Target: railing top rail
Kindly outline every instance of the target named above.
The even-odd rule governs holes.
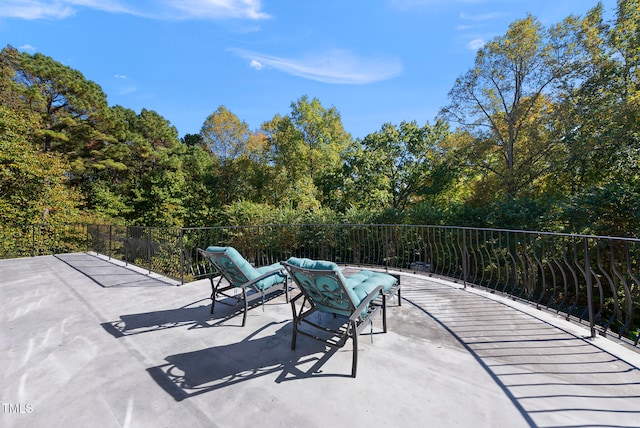
[[[389,227],[415,227],[432,228],[480,231],[486,231],[506,233],[516,233],[537,235],[555,236],[577,238],[602,239],[635,242],[640,243],[640,238],[600,235],[575,234],[556,232],[509,229],[460,226],[440,225],[399,224],[389,224],[383,223],[377,224],[355,223],[295,223],[291,224],[279,223],[273,223],[275,224],[232,226],[186,227],[181,230],[204,230],[227,229],[250,229],[254,228],[295,226],[302,227],[334,226],[343,227],[376,226]]]
[[[172,229],[184,231],[195,230],[238,229],[249,229],[271,227],[289,227],[293,226],[304,227],[316,227],[320,226],[343,227],[359,227],[368,226],[399,227],[404,228],[413,227],[483,231],[517,233],[537,235],[558,236],[576,238],[603,239],[633,242],[640,243],[640,238],[605,235],[593,235],[543,231],[537,231],[517,229],[511,229],[461,226],[443,225],[398,224],[386,223],[293,223],[289,224],[285,223],[272,223],[274,224],[252,225],[220,226],[194,227],[158,226],[124,225],[120,224],[93,224],[89,225],[77,224],[70,224],[65,226],[109,226],[154,229]],[[45,223],[39,224],[18,225],[12,224],[0,224],[0,228],[24,228],[52,226]]]
[[[158,230],[194,231],[226,229],[257,229],[271,227],[289,227],[293,226],[300,227],[390,227],[405,228],[416,227],[425,228],[492,232],[551,236],[573,238],[582,238],[604,240],[611,240],[640,243],[640,238],[605,235],[596,235],[578,234],[544,231],[536,231],[528,230],[461,226],[439,225],[401,224],[379,223],[272,223],[274,224],[252,225],[220,226],[194,227],[147,226],[131,225],[95,224],[89,226],[111,226]],[[5,225],[0,224],[0,228],[21,228],[40,227],[51,226],[44,223],[40,224],[20,225],[5,224]],[[76,226],[74,223],[66,226]]]

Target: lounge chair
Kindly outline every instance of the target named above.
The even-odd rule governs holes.
[[[278,263],[272,265],[255,268],[232,247],[223,247],[211,246],[204,250],[198,248],[198,252],[210,263],[213,268],[209,274],[212,290],[211,298],[212,302],[210,313],[213,314],[216,301],[218,296],[222,296],[236,299],[236,306],[241,300],[244,304],[242,326],[245,326],[248,307],[249,303],[261,297],[263,306],[266,297],[272,293],[284,290],[288,302],[288,294],[287,277],[285,269]],[[223,277],[229,283],[221,287]],[[235,295],[227,294],[230,290],[236,290]],[[219,275],[219,280],[215,280]]]
[[[383,332],[387,332],[386,315],[386,295],[383,290],[390,290],[399,282],[398,278],[384,273],[363,270],[346,278],[337,265],[332,262],[293,257],[282,263],[302,293],[290,300],[293,316],[292,350],[296,347],[297,334],[301,334],[319,341],[330,347],[342,348],[351,337],[353,343],[352,366],[351,376],[356,378],[357,364],[357,336],[369,325],[373,331],[372,319],[380,311],[382,315]],[[319,315],[313,321],[308,317],[317,312],[331,314],[324,323]],[[298,304],[301,298],[303,303]]]

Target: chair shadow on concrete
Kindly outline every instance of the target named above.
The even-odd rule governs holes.
[[[305,378],[326,376],[349,377],[347,373],[324,373],[321,369],[331,356],[336,353],[336,349],[328,349],[320,344],[310,341],[295,351],[291,350],[291,321],[280,321],[267,324],[252,333],[240,342],[216,346],[200,350],[167,356],[165,364],[146,369],[150,376],[169,394],[177,401],[268,375],[278,373],[275,383]],[[281,326],[274,334],[263,336],[266,329]]]
[[[104,329],[116,338],[120,337],[140,334],[180,327],[189,329],[206,328],[218,326],[233,327],[241,327],[240,321],[235,322],[236,318],[241,320],[243,307],[239,305],[234,306],[228,305],[222,305],[215,315],[210,314],[209,298],[205,298],[179,308],[165,309],[148,312],[121,315],[119,320],[108,322],[101,324]],[[249,306],[249,310],[260,310],[261,302],[257,302]],[[273,299],[265,299],[266,304]],[[234,299],[228,299],[231,303]]]
[[[171,309],[166,309],[149,312],[121,315],[119,320],[101,324],[104,329],[116,338],[179,327],[185,327],[191,329],[196,328],[209,327],[210,317],[208,311],[208,305],[196,305],[209,299],[204,299],[182,307]]]

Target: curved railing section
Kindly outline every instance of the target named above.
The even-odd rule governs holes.
[[[18,257],[85,250],[92,250],[187,282],[201,277],[205,264],[196,250],[210,245],[233,246],[255,265],[271,264],[293,256],[329,260],[342,264],[375,266],[449,278],[466,286],[482,287],[492,292],[507,294],[515,299],[525,300],[539,308],[562,314],[569,320],[588,324],[592,334],[612,335],[638,346],[640,325],[640,239],[497,229],[411,225],[362,225],[356,224],[324,225],[309,224],[194,228],[163,228],[104,225],[71,226],[53,229],[49,227],[13,228],[0,225],[0,257]]]
[[[450,278],[468,286],[481,287],[527,301],[539,308],[563,314],[566,319],[588,324],[593,334],[614,335],[637,346],[640,326],[640,240],[636,239],[496,229],[408,225],[271,225],[267,226],[182,229],[182,239],[190,275],[197,275],[199,262],[193,248],[210,244],[235,246],[255,264],[269,264],[292,256],[331,260],[341,264],[370,265]]]

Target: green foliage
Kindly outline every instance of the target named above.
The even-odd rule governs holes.
[[[617,183],[606,186],[598,186],[581,193],[574,198],[570,207],[567,208],[566,216],[569,220],[569,230],[587,234],[633,237],[640,238],[640,183]]]
[[[20,114],[0,104],[0,222],[7,225],[21,226],[44,223],[56,225],[76,222],[79,213],[76,206],[80,200],[79,194],[69,187],[66,173],[68,166],[59,154],[39,152],[33,145],[34,131],[29,117]]]
[[[447,163],[447,158],[442,149],[444,141],[448,136],[448,126],[440,121],[434,127],[427,124],[421,127],[414,122],[403,122],[398,126],[384,124],[379,132],[367,135],[359,146],[353,147],[345,165],[345,199],[352,201],[354,206],[375,210],[390,208],[401,211],[422,198],[438,194],[450,184],[454,177],[450,172],[452,168]]]
[[[325,109],[317,98],[311,100],[305,95],[296,102],[291,104],[291,114],[283,117],[277,115],[270,121],[263,124],[262,129],[268,140],[270,149],[273,154],[272,160],[274,169],[272,190],[277,200],[304,209],[315,209],[321,206],[338,206],[339,193],[334,185],[342,167],[344,150],[351,144],[351,136],[344,130],[339,112],[333,107]]]
[[[449,94],[450,104],[442,109],[440,117],[458,123],[474,137],[468,149],[468,162],[477,169],[485,171],[484,182],[501,197],[512,198],[531,192],[550,171],[549,166],[554,162],[557,150],[555,141],[548,136],[547,117],[554,113],[551,101],[553,91],[570,72],[573,45],[564,32],[546,30],[532,15],[511,24],[506,34],[495,38],[478,51],[474,67],[458,79]]]
[[[247,123],[241,120],[224,106],[220,106],[217,110],[207,117],[201,129],[200,136],[204,145],[208,146],[211,153],[219,159],[220,163],[224,166],[244,153],[251,134]]]
[[[44,55],[22,53],[8,45],[0,53],[0,219],[18,224],[85,219],[152,226],[260,225],[290,223],[410,223],[543,230],[633,236],[640,230],[638,198],[640,173],[640,0],[619,0],[616,18],[606,23],[601,4],[589,11],[584,18],[572,16],[546,28],[533,16],[514,21],[504,35],[495,38],[478,51],[474,66],[457,80],[450,93],[450,101],[434,125],[403,121],[399,125],[383,124],[379,130],[355,142],[344,128],[339,111],[305,95],[291,103],[289,114],[276,114],[253,133],[246,123],[222,105],[205,119],[200,133],[178,138],[178,130],[157,112],[143,108],[139,113],[122,106],[108,106],[102,89],[79,72]],[[460,127],[451,132],[449,122]]]
[[[0,54],[3,58],[3,62],[10,64],[13,70],[12,80],[14,84],[13,88],[21,102],[18,108],[27,110],[40,116],[43,125],[35,134],[45,151],[55,149],[62,152],[69,153],[84,149],[103,137],[98,125],[102,114],[107,108],[106,96],[95,82],[86,80],[80,72],[64,65],[43,54],[16,53],[11,47],[6,47]]]
[[[214,224],[217,208],[221,206],[216,190],[217,184],[217,179],[216,172],[218,169],[216,160],[206,151],[200,145],[188,146],[182,157],[182,169],[184,173],[185,184],[182,202],[184,209],[184,218],[183,225],[189,227],[201,227]]]

